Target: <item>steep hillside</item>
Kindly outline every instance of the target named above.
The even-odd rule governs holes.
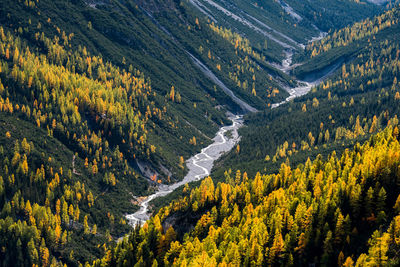
[[[321,33],[299,9],[292,13],[287,2],[250,3],[243,1],[227,2],[163,0],[142,1],[138,0],[98,1],[4,0],[0,5],[0,230],[0,266],[33,266],[76,266],[109,255],[114,243],[131,229],[124,216],[135,211],[145,195],[152,193],[162,184],[171,184],[182,179],[188,171],[184,161],[212,142],[212,138],[221,126],[230,123],[225,113],[252,113],[268,110],[250,118],[249,126],[269,115],[269,108],[289,96],[288,89],[299,85],[281,62],[283,58],[290,63],[291,55],[301,53],[308,40]],[[395,33],[387,43],[371,42],[371,46],[365,48],[363,57],[356,57],[361,65],[368,54],[374,62],[381,62],[385,66],[380,71],[385,89],[390,71],[397,74],[395,65],[389,65],[396,53],[392,45],[398,40]],[[351,21],[382,10],[371,5],[344,1]],[[313,54],[309,60],[315,44],[298,57],[307,61],[305,66],[293,71],[299,76],[308,74],[308,67],[318,64],[322,54]],[[393,104],[393,113],[382,113],[381,119],[366,123],[375,133],[397,109]],[[300,114],[300,104],[291,102],[292,114]],[[237,158],[242,160],[247,150],[236,147]],[[282,107],[275,110],[276,119],[287,111]],[[377,33],[396,30],[397,22]],[[388,52],[377,55],[370,49],[384,49]],[[375,85],[377,73],[368,72]],[[144,255],[146,263],[152,263],[152,256]],[[341,97],[342,91],[336,89],[331,92]],[[242,139],[245,145],[252,132]],[[302,122],[310,118],[303,117],[297,121]],[[385,92],[381,94],[393,101]],[[253,127],[261,133],[264,129]]]
[[[0,224],[2,251],[0,255],[1,266],[28,265],[51,262],[54,255],[70,264],[77,260],[84,261],[103,255],[103,250],[94,246],[98,244],[108,242],[110,234],[119,236],[130,228],[121,218],[123,214],[134,211],[134,207],[126,202],[132,192],[138,194],[145,191],[148,184],[130,169],[126,170],[124,163],[108,151],[104,151],[102,155],[107,155],[112,165],[104,172],[101,166],[99,173],[93,174],[92,168],[86,167],[86,163],[69,148],[35,125],[24,120],[23,116],[15,116],[1,112],[0,117],[0,149],[2,161],[0,173],[0,203],[1,207]],[[84,232],[92,232],[86,236]]]
[[[130,202],[131,194],[139,195],[144,193],[149,185],[130,164],[135,158],[154,158],[157,148],[146,139],[146,132],[151,130],[154,123],[151,118],[167,123],[169,118],[162,117],[166,112],[154,105],[150,84],[139,71],[127,72],[103,61],[101,57],[90,56],[84,48],[74,52],[65,50],[58,42],[37,34],[37,48],[28,46],[24,40],[0,27],[0,91],[2,167],[0,173],[2,184],[2,229],[4,236],[2,243],[6,249],[2,252],[1,257],[4,263],[17,261],[29,265],[39,260],[37,252],[48,261],[54,259],[54,254],[72,262],[100,255],[101,251],[93,249],[93,243],[98,244],[97,235],[106,240],[111,238],[110,234],[118,236],[129,229],[122,217],[125,213],[133,211],[134,207]],[[87,246],[78,241],[82,231],[88,232],[88,221],[91,225],[94,238],[89,238]],[[21,258],[21,252],[28,247],[34,258]],[[24,227],[11,239],[14,227]],[[97,234],[93,224],[97,224],[102,234]],[[116,227],[110,227],[117,217]],[[68,38],[63,43],[68,46]],[[74,257],[72,250],[77,250]]]
[[[399,115],[399,87],[398,82],[400,78],[399,69],[399,38],[400,34],[399,19],[399,8],[395,8],[378,17],[364,21],[355,25],[333,33],[325,38],[308,46],[306,55],[309,59],[305,64],[295,69],[294,73],[306,79],[325,71],[331,64],[340,64],[340,68],[328,79],[317,86],[307,95],[277,108],[248,116],[246,121],[247,127],[241,131],[242,137],[239,153],[231,153],[217,166],[227,166],[221,168],[216,176],[223,177],[223,172],[229,168],[245,170],[254,175],[256,169],[268,172],[275,171],[288,159],[294,163],[304,161],[308,156],[320,153],[326,154],[335,149],[339,152],[356,141],[365,140],[369,135],[386,126],[388,120]]]
[[[260,49],[256,42],[249,41],[244,36],[251,37],[252,27],[245,26],[236,33],[236,27],[226,28],[226,24],[219,25],[196,16],[194,3],[153,1],[102,1],[74,1],[70,2],[41,0],[37,2],[31,1],[6,2],[0,7],[1,23],[5,30],[17,31],[32,48],[41,48],[37,42],[38,34],[44,33],[46,37],[66,43],[69,51],[81,50],[95,56],[101,54],[103,60],[112,62],[116,66],[131,71],[136,68],[151,80],[152,91],[157,94],[152,101],[158,109],[166,108],[167,123],[153,123],[154,130],[146,132],[146,137],[157,149],[153,158],[148,166],[164,180],[182,178],[184,171],[178,168],[180,156],[187,158],[203,144],[207,144],[219,125],[227,122],[224,113],[226,109],[236,111],[247,106],[227,95],[225,88],[229,88],[240,100],[246,102],[251,108],[246,110],[264,109],[273,103],[280,102],[288,95],[281,85],[292,86],[296,84],[290,77],[266,63],[272,54],[283,56],[281,47]],[[312,37],[316,32],[307,30],[307,25],[299,30],[280,33],[280,28],[294,29],[283,23],[278,26],[271,12],[257,19],[268,27],[277,40],[299,49],[300,43]],[[249,9],[246,14],[253,17],[264,12],[259,8],[238,1],[237,6]],[[302,34],[302,38],[294,37],[295,33]],[[198,146],[191,145],[194,137]],[[276,5],[276,11],[283,8]],[[211,14],[219,14],[214,10]],[[367,15],[367,11],[359,14]]]
[[[246,36],[256,48],[266,54],[266,58],[271,61],[280,63],[284,57],[284,53],[282,53],[282,48],[286,49],[301,50],[302,46],[314,37],[319,37],[322,31],[326,31],[343,27],[361,19],[372,16],[383,10],[382,8],[374,5],[363,2],[349,1],[326,1],[322,0],[314,1],[270,1],[258,0],[250,3],[246,1],[237,0],[233,1],[213,0],[190,0],[189,2],[204,16],[205,16],[212,22],[217,23],[223,26]]]
[[[205,22],[200,23],[189,14],[180,22],[192,41],[184,46],[173,38],[151,19],[150,15],[129,3],[109,3],[101,9],[101,3],[38,1],[10,1],[0,6],[1,17],[0,38],[0,106],[2,122],[1,137],[1,227],[2,235],[0,256],[2,264],[8,265],[16,262],[20,265],[63,263],[70,265],[100,257],[104,251],[98,244],[108,244],[130,229],[123,218],[124,214],[134,212],[137,201],[134,196],[139,196],[149,191],[149,184],[142,175],[152,178],[151,185],[181,179],[185,172],[184,159],[208,143],[220,124],[227,122],[225,110],[239,111],[241,107],[202,73],[190,55],[189,51],[221,71],[231,67],[225,62],[237,62],[232,68],[240,69],[231,75],[221,75],[221,79],[252,104],[264,107],[270,99],[256,96],[256,85],[272,83],[268,73],[259,67],[257,62],[263,64],[260,57],[241,45],[235,48],[231,41],[220,36]],[[212,51],[198,52],[199,47],[209,42],[223,57]],[[253,82],[253,92],[238,80],[246,77]],[[125,23],[116,24],[119,19],[126,19]],[[154,78],[154,83],[144,72]],[[175,7],[171,12],[180,12]],[[189,20],[194,30],[187,25]],[[274,96],[280,98],[278,90]],[[291,80],[282,74],[283,79]]]
[[[334,152],[324,160],[320,155],[313,161],[309,160],[295,168],[282,164],[278,173],[271,175],[256,175],[254,180],[249,180],[246,173],[237,172],[227,178],[226,182],[215,185],[210,177],[205,179],[198,188],[186,192],[183,197],[164,208],[140,229],[138,228],[109,252],[109,256],[96,262],[94,266],[136,265],[197,265],[216,266],[220,264],[234,266],[307,266],[311,265],[332,266],[394,266],[399,264],[398,253],[400,192],[399,183],[400,144],[398,138],[399,130],[397,126],[389,126],[386,130],[372,137],[362,145],[358,144],[351,150],[346,150],[340,158]]]

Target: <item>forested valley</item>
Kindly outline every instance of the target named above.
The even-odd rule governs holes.
[[[349,0],[287,1],[157,0],[146,1],[136,0],[97,1],[93,0],[2,0],[0,7],[0,266],[334,266],[396,266],[400,264],[400,124],[400,7],[398,1],[386,1],[382,4]],[[153,194],[186,178],[196,166],[205,172],[172,192],[149,203],[151,218],[142,224],[133,225],[126,215],[142,210],[144,201]],[[207,168],[191,163],[192,156],[209,157],[203,150],[218,144],[217,137],[232,145],[230,152],[222,153]],[[232,123],[233,113],[240,118],[239,137],[233,138],[232,131],[220,131]]]

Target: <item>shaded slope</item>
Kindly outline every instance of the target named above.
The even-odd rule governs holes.
[[[400,114],[398,102],[399,97],[398,88],[399,73],[398,68],[398,41],[400,29],[397,20],[398,8],[386,13],[393,14],[389,19],[381,21],[382,29],[367,35],[360,30],[360,35],[365,35],[361,39],[333,48],[314,57],[303,65],[295,69],[294,73],[302,73],[314,74],[339,63],[341,66],[333,75],[310,91],[310,93],[276,109],[248,117],[246,122],[248,126],[241,131],[243,137],[240,144],[241,150],[240,154],[232,153],[219,163],[229,167],[218,170],[218,177],[223,177],[223,172],[229,168],[245,170],[253,174],[255,169],[262,170],[269,172],[275,170],[288,158],[295,162],[304,161],[309,153],[328,153],[332,150],[341,151],[357,139],[365,139],[370,134],[381,128],[385,127],[388,120]],[[322,40],[313,44],[317,46],[327,41]],[[389,20],[391,27],[383,27]],[[368,27],[374,28],[376,24],[370,23]],[[341,36],[333,41],[340,43]],[[331,40],[333,34],[325,40]]]
[[[400,145],[398,139],[398,126],[390,126],[384,131],[372,137],[362,145],[358,144],[350,150],[346,150],[341,157],[337,157],[335,151],[324,161],[320,155],[314,161],[308,160],[294,169],[282,163],[279,173],[268,175],[257,174],[253,180],[249,180],[247,174],[239,172],[226,175],[226,182],[215,185],[210,177],[204,180],[200,186],[186,193],[185,196],[164,208],[139,230],[138,228],[110,251],[111,257],[97,261],[93,266],[117,265],[123,262],[133,265],[137,263],[148,265],[158,263],[163,265],[202,264],[213,266],[220,264],[235,265],[265,265],[306,266],[313,264],[331,266],[356,263],[360,266],[384,264],[395,265],[399,263],[397,239],[399,222],[399,181]],[[180,224],[187,228],[181,229]]]

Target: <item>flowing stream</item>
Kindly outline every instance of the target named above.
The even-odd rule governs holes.
[[[176,183],[171,185],[160,185],[157,191],[153,194],[147,197],[146,200],[140,203],[140,209],[133,214],[130,214],[125,217],[129,220],[129,224],[133,226],[138,224],[143,225],[145,221],[150,218],[149,209],[149,204],[153,199],[167,195],[179,187],[193,181],[198,181],[209,175],[213,165],[214,161],[221,157],[224,153],[229,151],[241,140],[237,130],[243,125],[242,115],[230,115],[229,118],[232,122],[233,125],[221,127],[217,133],[213,140],[214,142],[201,150],[201,152],[188,159],[186,163],[189,171],[182,181]],[[229,136],[225,135],[228,131],[232,132]]]
[[[176,183],[171,185],[159,185],[156,192],[154,194],[147,196],[145,200],[140,202],[140,209],[133,214],[125,215],[130,225],[134,226],[138,224],[142,225],[150,218],[149,203],[156,198],[168,195],[179,187],[190,182],[201,180],[209,175],[215,161],[225,153],[230,151],[240,140],[238,130],[243,124],[243,120],[241,115],[235,115],[231,114],[228,118],[232,121],[232,125],[221,127],[214,138],[212,144],[202,149],[200,153],[196,154],[186,161],[189,171],[182,181]],[[339,67],[341,63],[335,63],[320,75],[311,81],[298,81],[299,86],[293,88],[285,87],[290,95],[282,102],[273,104],[271,108],[275,108],[295,98],[306,94],[310,91],[312,87],[316,86]],[[241,107],[246,112],[257,112],[257,110],[240,99],[224,84],[201,62],[191,54],[187,52],[196,66],[210,79],[215,83]],[[292,45],[277,40],[285,49],[285,57],[281,65],[270,63],[269,64],[286,73],[299,64],[292,64],[292,60],[294,47]],[[258,30],[260,29],[249,22],[222,8],[211,0],[204,0],[208,3],[221,10],[226,14],[254,29]],[[202,7],[202,12],[210,16],[210,11],[197,0],[190,0],[197,8]],[[321,32],[320,36],[314,37],[311,41],[323,38],[326,34]],[[293,42],[299,47],[304,48],[304,45]],[[290,6],[286,5],[286,11],[290,12]],[[229,136],[225,135],[228,131],[232,132]],[[286,39],[291,40],[288,36]]]
[[[228,118],[232,121],[232,125],[221,127],[214,138],[212,144],[201,150],[201,152],[188,159],[186,163],[189,171],[182,181],[176,183],[171,185],[160,185],[155,193],[148,196],[145,200],[140,203],[140,209],[133,214],[125,215],[130,225],[134,226],[138,224],[143,225],[150,217],[149,204],[153,199],[164,196],[169,194],[179,187],[193,181],[198,181],[208,176],[213,166],[214,161],[221,157],[223,153],[229,152],[240,140],[238,130],[243,124],[242,115],[232,115]],[[285,88],[290,95],[282,102],[273,104],[271,108],[275,108],[297,97],[307,94],[312,88],[320,83],[329,75],[337,69],[338,65],[333,67],[317,80],[310,82],[299,81],[299,86],[292,88]],[[218,84],[222,89],[227,87],[215,77],[210,70],[204,69],[204,65],[191,55],[194,63],[209,74],[211,73],[214,76],[205,75]],[[286,54],[286,57],[283,61],[281,66],[279,66],[282,71],[290,71],[293,53],[290,49]],[[233,91],[225,92],[238,99],[238,103],[244,111],[256,112],[255,109],[233,95]],[[231,131],[231,136],[225,136],[226,131]]]
[[[329,76],[333,73],[340,67],[344,60],[338,60],[338,61],[329,66],[314,77],[310,77],[309,81],[303,81],[297,80],[299,85],[296,87],[288,87],[282,86],[290,94],[287,98],[281,102],[272,104],[271,108],[276,108],[283,104],[288,102],[293,99],[304,95],[308,93],[312,88],[317,86],[325,80]],[[283,60],[282,65],[274,66],[287,74],[293,68],[300,64],[292,64],[292,60],[293,52],[289,49],[286,53],[286,58]],[[325,35],[321,34],[321,38]],[[317,40],[314,37],[313,40]]]

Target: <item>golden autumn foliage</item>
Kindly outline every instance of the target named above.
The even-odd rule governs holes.
[[[324,52],[326,52],[334,48],[342,46],[347,46],[352,43],[363,38],[367,37],[372,36],[385,29],[391,27],[395,26],[399,24],[399,16],[398,18],[399,10],[397,9],[392,9],[378,16],[371,19],[367,19],[363,21],[336,31],[321,40],[311,43],[306,48],[312,58]],[[345,72],[343,72],[343,73],[345,77]]]
[[[42,35],[38,41],[50,51],[45,55],[36,52],[28,46],[22,43],[19,37],[7,32],[0,42],[0,47],[8,47],[12,52],[8,57],[5,49],[0,49],[0,67],[3,73],[11,78],[15,86],[22,88],[20,93],[24,94],[29,91],[32,98],[30,103],[18,104],[18,96],[13,100],[0,96],[0,111],[11,113],[21,110],[28,119],[34,121],[37,126],[48,130],[50,136],[56,132],[78,145],[81,150],[90,155],[90,161],[94,160],[94,152],[99,149],[107,150],[109,138],[118,138],[122,144],[131,144],[127,146],[121,146],[122,154],[149,157],[149,153],[156,153],[155,146],[147,143],[147,122],[154,117],[158,120],[163,120],[166,109],[157,107],[153,99],[156,95],[150,85],[141,72],[132,68],[128,71],[116,67],[110,63],[103,61],[101,57],[90,55],[84,47],[72,52],[58,43],[58,38],[52,40]],[[94,120],[100,127],[98,132],[91,131],[86,120]],[[181,97],[179,93],[175,93],[173,86],[169,96],[172,101],[181,102]],[[95,163],[92,172],[97,173]],[[6,90],[1,83],[1,90]],[[8,87],[8,93],[13,89]]]
[[[400,229],[400,217],[393,213],[393,208],[398,209],[399,188],[400,144],[393,127],[389,126],[385,131],[371,137],[364,145],[356,144],[353,150],[346,150],[339,158],[334,151],[325,161],[319,156],[293,169],[286,164],[282,164],[279,173],[270,175],[257,174],[254,180],[240,179],[240,170],[236,174],[236,182],[214,184],[211,178],[204,179],[199,187],[162,209],[140,229],[117,245],[108,264],[126,261],[131,265],[142,260],[146,262],[163,262],[167,265],[197,264],[201,262],[213,265],[286,265],[306,263],[307,257],[311,257],[321,264],[336,262],[351,267],[356,261],[361,267],[367,263],[375,266],[398,262],[398,257],[390,258],[400,245],[397,229]],[[183,241],[166,241],[166,234],[160,222],[177,214],[200,214],[193,230],[186,235]],[[137,246],[154,251],[153,257],[143,259],[141,253],[126,257],[124,251],[127,246]],[[359,230],[371,237],[368,244],[360,246],[364,253],[360,255]],[[392,222],[387,230],[373,230],[384,221]],[[98,266],[100,261],[93,265]]]

